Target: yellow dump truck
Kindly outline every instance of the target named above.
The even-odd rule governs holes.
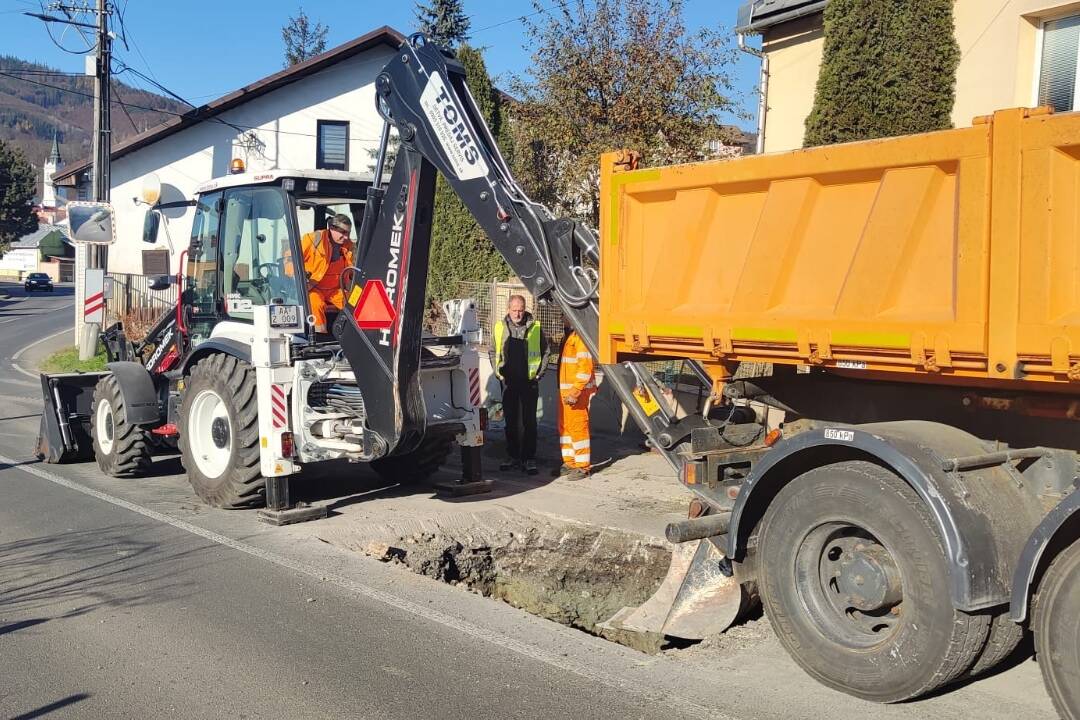
[[[744,592],[758,592],[779,639],[803,668],[826,684],[867,699],[897,702],[991,669],[1016,648],[1026,626],[1032,630],[1047,686],[1063,716],[1080,718],[1080,467],[1080,115],[1037,110],[1003,110],[969,128],[724,161],[637,170],[630,154],[611,154],[602,160],[598,358],[605,365],[687,357],[708,370],[715,390],[695,414],[667,419],[658,444],[679,456],[682,481],[701,498],[690,520],[668,533],[675,540],[707,538],[721,551]],[[650,417],[671,409],[642,391],[639,404]]]

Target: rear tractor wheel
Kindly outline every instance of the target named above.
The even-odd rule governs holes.
[[[179,444],[182,462],[195,493],[205,502],[213,507],[234,508],[259,506],[264,503],[265,487],[260,470],[260,454],[258,428],[258,412],[255,371],[249,364],[232,356],[221,354],[214,354],[199,361],[188,377],[181,404]]]

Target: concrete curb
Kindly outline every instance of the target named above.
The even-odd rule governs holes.
[[[68,328],[36,341],[20,349],[13,355],[11,360],[13,369],[20,373],[36,380],[39,376],[38,366],[47,357],[53,353],[67,346],[68,342],[63,339],[64,335],[72,333],[74,329]]]

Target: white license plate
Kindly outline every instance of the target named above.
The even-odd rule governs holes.
[[[299,325],[299,306],[270,305],[270,323],[272,327],[292,327]]]

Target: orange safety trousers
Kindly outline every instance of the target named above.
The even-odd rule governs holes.
[[[563,466],[589,471],[591,464],[591,447],[589,421],[589,407],[592,395],[596,392],[592,358],[583,342],[575,332],[571,332],[564,343],[560,354],[559,371],[560,399],[558,417],[558,424]],[[578,401],[573,405],[568,405],[565,398],[579,392]]]
[[[589,406],[593,392],[583,392],[575,405],[571,406],[564,401],[559,403],[558,422],[558,431],[560,435],[562,462],[565,467],[589,470],[591,465],[590,431],[589,422]]]
[[[325,327],[327,320],[326,313],[328,306],[341,310],[344,306],[344,294],[340,287],[340,277],[349,265],[340,257],[331,263],[322,277],[309,292],[309,304],[311,312],[315,319],[316,326]]]

